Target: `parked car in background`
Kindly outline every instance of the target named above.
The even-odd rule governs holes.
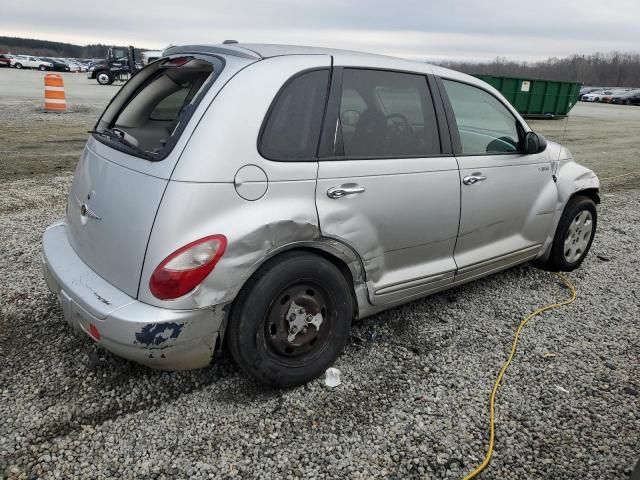
[[[59,58],[58,60],[63,62],[69,67],[69,71],[72,72],[78,72],[80,71],[80,67],[78,63],[73,60],[64,58]]]
[[[65,219],[47,228],[42,241],[44,277],[61,302],[67,322],[113,353],[150,366],[168,369],[200,368],[208,364],[223,341],[241,368],[260,381],[277,387],[301,384],[321,375],[340,353],[348,338],[352,321],[534,259],[548,269],[570,271],[579,267],[588,253],[596,230],[599,180],[593,171],[576,163],[568,149],[533,132],[524,119],[497,90],[478,78],[424,63],[344,51],[295,46],[234,44],[170,47],[160,59],[138,72],[116,95],[100,117],[78,163],[68,197]]]
[[[31,69],[38,69],[44,71],[53,69],[53,63],[49,61],[42,60],[38,57],[27,55],[17,55],[14,60],[13,66],[18,69],[28,68]]]
[[[11,65],[11,57],[7,54],[0,54],[0,67],[10,67]]]
[[[88,70],[87,64],[86,64],[81,61],[77,59],[70,59],[70,63],[72,63],[75,69],[75,67],[77,67],[77,71],[80,72],[87,72]]]
[[[614,93],[612,90],[600,90],[598,91],[594,91],[586,94],[581,97],[581,100],[587,102],[601,102],[603,99],[603,97],[611,95]]]
[[[614,94],[610,97],[610,102],[614,104],[629,105],[638,103],[638,99],[640,96],[640,89],[636,89],[634,90],[630,90]]]
[[[52,67],[48,69],[54,71],[59,72],[69,72],[70,70],[69,65],[66,63],[55,58],[47,57],[41,57],[40,59],[46,62],[52,63]]]
[[[602,90],[602,88],[600,87],[583,87],[580,89],[579,96],[580,97],[581,97],[586,94],[597,91]]]

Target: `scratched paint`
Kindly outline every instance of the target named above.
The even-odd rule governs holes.
[[[136,342],[150,347],[159,346],[171,339],[175,339],[180,335],[185,323],[169,322],[159,324],[155,323],[146,325],[140,331],[135,334]]]
[[[93,292],[94,294],[97,299],[104,304],[108,306],[112,305],[111,304],[110,302],[100,295],[94,291]]]

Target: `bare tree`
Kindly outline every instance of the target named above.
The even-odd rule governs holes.
[[[576,54],[565,58],[552,57],[540,62],[520,62],[510,61],[503,57],[498,57],[490,62],[441,62],[440,65],[467,73],[528,78],[536,78],[548,80],[575,81],[588,85],[605,86],[640,87],[640,53],[614,51],[607,53],[597,53],[590,55],[580,55]]]

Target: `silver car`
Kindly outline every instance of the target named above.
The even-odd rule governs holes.
[[[241,368],[263,383],[280,386],[300,384],[320,375],[339,355],[349,334],[351,321],[531,260],[549,269],[571,271],[579,266],[590,248],[596,227],[599,181],[592,171],[576,163],[567,149],[538,136],[496,90],[476,78],[435,66],[387,57],[336,50],[276,45],[225,44],[171,47],[124,85],[102,114],[80,158],[68,199],[66,218],[47,229],[42,242],[46,282],[59,299],[67,322],[115,354],[152,367],[175,370],[204,367],[224,343]]]

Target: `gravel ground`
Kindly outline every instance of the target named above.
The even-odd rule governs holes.
[[[97,348],[88,338],[77,336],[66,324],[56,300],[43,283],[39,262],[40,237],[45,226],[62,215],[70,175],[36,177],[4,182],[0,203],[0,468],[7,478],[400,478],[460,478],[482,459],[487,443],[488,399],[494,378],[508,350],[513,332],[521,318],[539,305],[565,298],[569,293],[548,274],[525,265],[356,323],[350,343],[336,365],[342,372],[343,385],[331,390],[319,380],[302,387],[281,391],[265,389],[244,376],[224,353],[211,368],[181,373],[158,372],[134,365]],[[498,396],[496,452],[492,463],[482,478],[518,479],[547,478],[604,479],[626,478],[640,455],[639,275],[640,191],[634,189],[609,190],[600,209],[601,221],[592,251],[582,268],[569,276],[579,290],[577,303],[534,319],[525,329],[520,348]]]
[[[75,106],[72,111],[63,114],[43,112],[41,106],[30,102],[12,103],[5,104],[0,101],[0,170],[0,184],[6,180],[12,180],[46,173],[54,175],[73,171],[88,137],[88,130],[92,129],[102,111],[96,107]]]
[[[540,305],[567,297],[568,292],[548,274],[525,265],[355,323],[351,341],[336,365],[342,372],[343,385],[331,390],[319,380],[302,387],[281,391],[265,389],[243,375],[224,352],[212,367],[192,372],[171,373],[149,370],[113,356],[67,327],[56,299],[45,287],[39,264],[40,237],[46,226],[63,215],[65,197],[79,152],[102,107],[116,90],[100,87],[79,76],[65,76],[71,113],[62,115],[41,113],[42,79],[32,72],[6,72],[0,79],[0,304],[0,478],[373,478],[460,478],[482,460],[488,439],[488,398],[496,375],[510,347],[512,333],[522,317]],[[579,290],[577,303],[534,319],[524,331],[519,351],[498,395],[497,442],[494,459],[481,478],[518,479],[552,478],[625,479],[640,456],[640,351],[639,288],[640,194],[634,176],[607,182],[597,235],[591,254],[581,269],[569,275]],[[568,122],[531,122],[533,127],[553,139],[564,139],[579,160],[606,177],[637,170],[638,109],[578,105]]]

